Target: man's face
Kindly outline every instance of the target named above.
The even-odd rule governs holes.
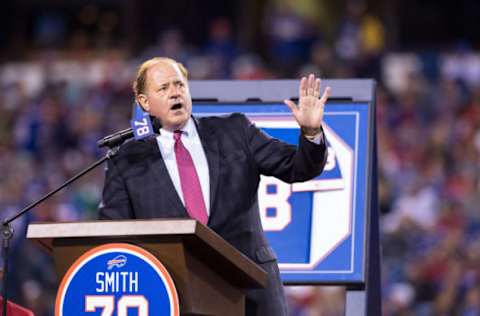
[[[167,62],[160,62],[148,70],[146,76],[145,93],[139,95],[138,99],[144,109],[152,115],[160,119],[163,128],[172,131],[178,130],[183,127],[191,116],[192,108],[192,102],[187,82],[177,65]]]

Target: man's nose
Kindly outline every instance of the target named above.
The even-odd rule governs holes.
[[[180,89],[179,87],[175,85],[171,85],[170,88],[170,97],[173,98],[178,97],[180,94]]]

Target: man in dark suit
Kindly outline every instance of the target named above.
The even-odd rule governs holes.
[[[246,304],[246,315],[279,316],[288,314],[275,254],[269,246],[264,235],[259,214],[257,191],[261,175],[274,176],[288,183],[307,181],[321,173],[326,160],[326,144],[321,126],[323,118],[324,105],[330,93],[329,87],[320,98],[320,80],[311,75],[300,80],[299,105],[285,99],[302,131],[298,148],[270,137],[258,129],[243,114],[234,114],[222,117],[192,118],[192,102],[188,86],[186,69],[180,64],[168,58],[154,58],[140,66],[134,85],[134,92],[137,100],[144,110],[160,120],[162,126],[159,136],[140,141],[128,141],[108,163],[102,202],[99,208],[100,218],[107,219],[185,217],[193,217],[206,224],[226,240],[268,272],[269,280],[267,289],[249,291]]]

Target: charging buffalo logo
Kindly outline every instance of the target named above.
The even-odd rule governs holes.
[[[107,269],[110,270],[114,268],[115,267],[120,268],[124,266],[127,262],[127,258],[123,255],[118,255],[120,256],[117,256],[113,259],[112,259],[107,262]]]
[[[179,316],[179,306],[178,295],[171,277],[159,260],[142,248],[128,244],[119,243],[115,244],[108,244],[91,249],[75,261],[63,278],[57,294],[55,310],[55,316],[87,315],[118,316],[126,316],[131,312],[135,315],[141,316],[156,315]]]

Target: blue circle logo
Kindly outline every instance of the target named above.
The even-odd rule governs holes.
[[[166,269],[157,258],[142,248],[128,244],[120,243],[113,243],[104,245],[91,249],[75,261],[63,278],[57,294],[55,310],[55,316],[93,315],[104,316],[123,316],[132,315],[141,316],[156,315],[179,316],[179,308],[178,295],[171,277]]]

